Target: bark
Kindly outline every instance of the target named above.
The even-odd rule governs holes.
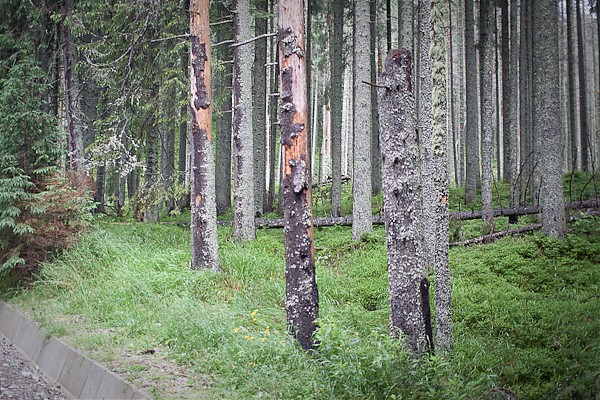
[[[388,53],[391,50],[392,46],[392,31],[391,10],[391,0],[385,0],[386,2],[386,39],[387,49]]]
[[[211,47],[210,38],[209,15],[206,11],[209,6],[209,0],[192,0],[190,6],[190,58],[191,62],[190,81],[191,99],[190,103],[191,121],[191,221],[191,269],[198,269],[208,268],[216,271],[220,271],[217,235],[215,194],[215,178],[212,127],[211,66]]]
[[[174,115],[176,111],[172,105],[176,94],[174,89],[169,89],[162,104],[163,122],[161,125],[161,175],[164,190],[169,194],[173,193],[175,170],[175,120]],[[169,195],[165,205],[167,213],[174,209],[174,198]]]
[[[586,70],[585,72],[586,58],[584,52],[584,47],[583,32],[584,28],[582,20],[581,0],[575,0],[576,7],[577,29],[578,67],[579,95],[579,116],[580,130],[581,152],[581,167],[583,171],[589,171],[589,138],[590,136],[588,124],[588,112],[587,89]]]
[[[371,85],[371,125],[371,186],[372,194],[377,195],[381,190],[381,171],[379,141],[379,122],[377,100],[377,88]],[[377,54],[376,42],[377,40],[376,32],[377,16],[377,0],[370,0],[370,82],[376,82],[377,78],[377,71],[375,54]]]
[[[298,340],[303,349],[307,350],[314,347],[312,336],[316,328],[316,322],[318,315],[318,292],[316,282],[311,202],[311,190],[310,161],[307,143],[309,134],[307,115],[306,68],[304,56],[304,1],[280,0],[278,10],[279,55],[281,76],[281,133],[284,157],[283,186],[284,212],[286,224],[284,231],[286,262],[286,307],[288,331]]]
[[[519,4],[517,0],[511,0],[510,5],[510,50],[506,62],[508,65],[508,79],[504,78],[504,82],[509,81],[508,85],[503,86],[504,108],[504,117],[505,129],[504,133],[508,138],[508,148],[504,148],[508,155],[507,162],[507,166],[509,177],[509,207],[514,208],[519,204],[518,199],[518,190],[517,186],[518,180],[518,142],[519,84],[519,75],[518,67],[519,53],[518,18]],[[509,218],[509,223],[517,223],[517,218]],[[506,42],[508,42],[508,36],[506,36]]]
[[[233,131],[234,183],[234,202],[233,237],[236,242],[243,242],[255,239],[254,217],[255,213],[254,190],[254,156],[252,115],[253,111],[252,97],[251,60],[253,48],[251,44],[234,47],[233,105]],[[252,38],[249,0],[234,0],[233,4],[234,10],[234,42],[239,43]]]
[[[510,58],[509,23],[510,19],[509,10],[509,0],[500,0],[501,23],[500,34],[500,64],[502,81],[501,120],[501,125],[503,145],[504,152],[499,155],[502,157],[503,171],[501,179],[505,182],[510,182],[510,160],[511,156],[510,151],[510,102],[512,101],[511,94],[510,65]]]
[[[478,126],[479,116],[477,81],[474,77],[477,77],[477,56],[474,31],[474,18],[473,1],[469,0],[465,0],[465,35],[466,71],[465,90],[466,99],[465,153],[466,160],[465,193],[465,202],[468,203],[475,200],[478,186],[480,181],[479,142]]]
[[[533,149],[531,137],[531,61],[529,55],[531,51],[530,40],[531,10],[531,6],[528,1],[521,2],[520,27],[519,77],[520,117],[519,116],[520,150],[520,160],[519,179],[520,189],[519,204],[523,207],[526,203],[527,192],[533,170]]]
[[[269,178],[269,189],[267,199],[267,211],[273,211],[274,207],[275,196],[276,174],[275,169],[277,164],[276,160],[277,152],[279,148],[276,144],[277,130],[278,126],[277,122],[278,108],[278,98],[275,96],[270,96],[269,99],[270,124],[269,129],[269,149],[270,153]],[[271,92],[277,91],[279,87],[279,58],[276,44],[271,47],[271,59],[274,59],[276,64],[272,69],[271,74]]]
[[[451,308],[450,275],[448,267],[448,205],[447,124],[446,61],[446,17],[444,13],[447,5],[440,1],[424,0],[421,5],[419,19],[421,28],[420,53],[421,76],[419,88],[420,99],[419,129],[422,161],[423,165],[421,173],[423,189],[422,200],[422,210],[424,242],[424,267],[434,270],[436,278],[436,342],[445,353],[451,347]],[[426,324],[431,322],[425,319]]]
[[[331,71],[331,94],[330,98],[331,106],[331,160],[332,184],[331,194],[332,208],[331,216],[338,217],[341,213],[341,191],[342,153],[342,120],[343,98],[343,80],[344,72],[343,49],[344,1],[333,1],[333,36],[331,40],[331,57],[330,61]]]
[[[74,64],[75,62],[75,50],[70,28],[67,23],[63,20],[60,25],[60,29],[62,44],[63,67],[65,104],[65,113],[67,136],[67,166],[69,170],[77,174],[82,173],[84,158],[82,133],[81,128],[77,114],[78,110],[78,95],[75,80],[76,73]],[[65,0],[62,9],[62,14],[66,17],[70,15],[73,8],[72,0]]]
[[[540,204],[541,202],[543,229],[545,234],[552,237],[564,238],[566,229],[562,174],[562,150],[564,143],[564,137],[561,132],[561,125],[559,82],[558,58],[556,49],[558,45],[558,12],[556,4],[553,0],[540,0],[533,4],[533,83],[533,124],[534,134],[540,137],[541,141],[544,145],[542,161],[542,182]]]
[[[415,121],[415,108],[411,78],[412,57],[408,49],[391,50],[386,59],[385,70],[381,75],[379,84],[388,88],[378,90],[379,102],[381,157],[387,243],[388,275],[391,311],[391,334],[394,339],[405,335],[407,344],[415,355],[422,355],[428,348],[424,310],[430,306],[421,300],[428,297],[428,281],[422,261],[422,240],[420,206],[421,196],[419,142]]]
[[[105,188],[105,183],[106,167],[104,162],[100,166],[98,164],[95,184],[94,201],[97,205],[95,211],[97,213],[106,213],[105,206],[104,196]]]
[[[157,193],[158,177],[158,169],[159,165],[158,158],[158,128],[155,119],[152,115],[149,119],[149,125],[146,134],[146,168],[144,176],[144,186],[143,190],[144,196],[144,210],[143,221],[147,223],[156,223],[158,220],[158,207],[155,198]],[[155,88],[153,90],[152,98],[156,98],[159,91]]]
[[[570,140],[570,163],[569,167],[574,171],[578,169],[578,155],[579,145],[577,123],[577,106],[575,76],[575,67],[573,41],[573,32],[572,1],[566,1],[566,25],[567,37],[566,41],[567,47],[567,75],[568,97],[567,101],[568,107],[568,113],[567,117],[568,123],[568,129],[567,133]]]
[[[399,0],[398,3],[398,42],[399,48],[412,49],[413,47],[413,0]]]
[[[265,66],[267,59],[267,37],[255,41],[252,90],[253,96],[253,114],[252,112],[254,135],[254,182],[255,188],[254,193],[255,209],[255,213],[262,215],[265,209],[266,203],[266,136],[267,131],[266,126],[266,70]],[[267,0],[257,0],[255,3],[256,9],[259,14],[255,18],[255,36],[263,35],[267,33],[267,21],[266,17],[267,9]]]
[[[233,84],[233,68],[231,64],[226,64],[223,69],[217,81],[222,86],[224,93],[224,100],[219,104],[216,146],[216,163],[215,167],[216,187],[216,200],[217,214],[220,215],[226,214],[231,208],[232,202],[232,178],[231,174],[232,158],[232,93],[231,88]],[[218,29],[216,33],[217,40],[220,42],[231,38],[230,34],[224,29]],[[229,60],[233,59],[233,49],[227,46],[221,49],[223,60]],[[230,11],[221,2],[215,2],[215,5],[220,15],[224,15]]]
[[[353,220],[352,235],[354,240],[359,240],[364,234],[372,231],[371,182],[371,115],[370,111],[371,103],[371,87],[362,82],[369,82],[371,78],[370,43],[370,9],[368,0],[356,0],[355,5],[355,34],[354,59],[356,67],[354,69],[354,127],[353,132],[354,136],[353,197]]]
[[[492,184],[493,176],[492,165],[493,143],[493,83],[494,55],[496,48],[491,32],[494,27],[494,9],[491,5],[489,0],[481,0],[480,5],[480,47],[481,97],[482,139],[481,141],[482,183],[481,194],[483,215],[482,224],[482,234],[485,235],[493,232],[492,195]]]

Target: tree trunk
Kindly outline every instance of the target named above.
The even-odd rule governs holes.
[[[376,87],[371,86],[371,106],[370,104],[371,112],[371,189],[373,195],[377,195],[381,190],[381,172],[379,142],[379,122],[377,100],[377,92]],[[370,0],[370,82],[376,82],[377,78],[376,57],[377,49],[376,45],[377,37],[376,33],[377,15],[377,0]]]
[[[504,107],[504,111],[508,120],[508,126],[505,125],[505,133],[508,137],[508,149],[504,149],[509,154],[507,167],[509,172],[509,206],[513,208],[517,207],[519,203],[518,198],[518,168],[519,164],[518,157],[518,126],[519,104],[519,70],[518,66],[519,56],[519,47],[518,22],[519,2],[516,0],[511,0],[510,5],[510,51],[506,61],[508,65],[508,79],[503,79],[510,82],[503,90],[503,95],[505,100]],[[519,218],[513,217],[509,219],[509,223],[517,223]],[[505,40],[508,42],[508,35]]]
[[[577,29],[578,67],[579,93],[579,115],[580,129],[581,151],[581,167],[583,171],[590,171],[589,162],[589,140],[588,115],[587,86],[586,71],[585,72],[586,58],[584,53],[583,36],[583,32],[584,28],[582,20],[581,0],[575,0],[576,7]]]
[[[558,59],[557,51],[558,41],[558,12],[556,2],[552,0],[540,0],[533,3],[533,78],[533,124],[534,134],[539,136],[544,145],[542,161],[542,184],[540,201],[542,209],[543,229],[545,234],[552,237],[563,238],[566,230],[562,175],[562,149],[564,142],[564,137],[561,132],[561,125]]]
[[[82,133],[77,114],[78,95],[75,83],[75,76],[76,72],[74,67],[75,51],[72,47],[74,44],[70,28],[67,23],[63,20],[60,26],[62,45],[65,104],[65,114],[67,134],[67,148],[68,152],[67,157],[68,161],[67,166],[69,170],[77,174],[83,173],[82,169],[84,160]],[[65,0],[63,4],[62,11],[63,18],[69,16],[72,11],[73,5],[71,0]]]
[[[354,35],[355,39],[354,52],[354,60],[355,64],[354,73],[354,143],[353,194],[353,224],[352,235],[354,240],[359,240],[364,234],[372,231],[371,183],[371,115],[370,111],[371,103],[371,88],[362,82],[369,82],[371,78],[370,31],[370,11],[369,0],[356,0],[354,11],[356,22]]]
[[[436,279],[436,342],[445,353],[451,347],[451,308],[450,275],[448,264],[448,204],[447,127],[446,58],[446,17],[444,12],[447,6],[441,1],[425,0],[421,6],[419,17],[421,28],[421,45],[420,62],[421,68],[420,91],[420,125],[419,129],[422,161],[422,168],[421,172],[423,189],[422,198],[422,214],[424,241],[424,267],[434,270]],[[429,315],[429,305],[427,300],[427,304],[422,304],[428,336],[432,347],[431,323]]]
[[[252,43],[234,47],[233,107],[233,134],[234,172],[234,202],[233,235],[235,241],[242,242],[255,239],[255,230],[254,223],[255,213],[254,190],[254,156],[252,116],[253,110],[252,98],[251,59],[253,50]],[[250,8],[249,0],[234,0],[233,4],[234,12],[234,42],[239,43],[252,38]]]
[[[343,80],[344,72],[343,49],[344,2],[340,1],[333,1],[333,36],[331,40],[331,57],[330,61],[331,71],[331,94],[330,98],[331,104],[331,151],[332,185],[331,193],[332,205],[332,216],[337,217],[341,215],[341,179],[342,165],[341,161],[342,149],[342,120],[343,98]]]
[[[196,269],[208,268],[216,271],[220,270],[217,235],[215,193],[215,179],[212,128],[211,75],[211,47],[210,38],[209,15],[206,11],[209,7],[209,0],[192,0],[190,6],[190,55],[191,63],[190,78],[191,100],[190,104],[191,118],[191,152],[192,156],[191,169],[191,268]]]
[[[413,0],[398,0],[398,42],[400,48],[408,49],[412,51],[413,47]]]
[[[158,129],[155,117],[151,116],[149,119],[149,123],[146,134],[146,168],[144,178],[144,212],[143,221],[147,223],[156,223],[158,220],[158,207],[156,202],[158,179],[158,169],[159,165],[158,158]],[[153,94],[151,94],[152,98],[157,98],[158,92],[157,88],[152,89]]]
[[[218,117],[219,121],[217,126],[215,175],[216,177],[216,200],[217,214],[221,215],[225,214],[231,209],[232,201],[231,197],[232,193],[231,175],[232,157],[232,93],[231,88],[233,84],[233,68],[231,63],[227,63],[219,73],[217,81],[222,88],[224,97],[223,101],[219,104]],[[220,50],[225,61],[229,61],[233,59],[233,50],[230,46],[225,46]],[[218,42],[231,39],[230,34],[224,29],[218,29],[216,35]],[[230,12],[223,3],[218,1],[214,4],[221,16]]]
[[[468,203],[474,201],[476,197],[478,185],[480,181],[479,142],[478,125],[479,127],[479,114],[477,82],[477,55],[474,32],[474,19],[473,0],[465,0],[465,12],[466,66],[466,79],[465,83],[466,97],[466,119],[465,146],[466,166],[465,189],[465,202]]]
[[[278,96],[270,96],[269,98],[270,126],[268,127],[269,131],[269,149],[270,153],[269,178],[269,188],[267,202],[267,211],[273,211],[274,207],[275,196],[276,176],[275,169],[278,164],[276,158],[278,154],[279,146],[277,146],[277,140],[278,100]],[[279,58],[276,44],[271,45],[271,59],[276,61],[271,71],[271,92],[276,92],[279,88]],[[271,9],[275,6],[272,2],[271,4]],[[316,146],[315,142],[312,146]],[[275,30],[272,27],[271,31]]]
[[[530,101],[531,85],[530,74],[531,76],[530,59],[529,55],[531,50],[529,37],[530,35],[531,14],[530,10],[531,6],[528,1],[521,2],[520,25],[520,41],[519,64],[519,90],[520,116],[519,120],[520,146],[520,160],[519,177],[520,189],[519,204],[525,207],[527,196],[527,192],[530,181],[533,168],[533,148],[531,138],[531,105]]]
[[[169,88],[162,103],[162,112],[164,120],[161,125],[161,179],[163,183],[163,187],[168,195],[165,206],[168,213],[174,209],[174,199],[171,194],[173,193],[175,169],[175,130],[176,124],[174,123],[176,110],[172,105],[176,94],[174,89]]]
[[[97,213],[106,213],[105,206],[104,194],[105,190],[105,181],[106,169],[105,162],[101,163],[103,164],[98,165],[97,170],[94,196],[94,200],[97,204],[95,211]]]
[[[493,232],[492,193],[492,186],[493,176],[492,165],[493,143],[493,81],[494,55],[496,48],[491,32],[494,27],[494,9],[491,5],[489,0],[481,0],[480,5],[480,48],[481,98],[482,142],[481,140],[482,182],[481,194],[483,215],[482,222],[482,235],[486,235]]]
[[[298,340],[303,349],[309,350],[314,347],[312,336],[316,328],[316,320],[318,316],[318,294],[316,282],[311,202],[311,188],[310,163],[307,143],[309,133],[307,115],[306,68],[304,54],[304,5],[302,0],[280,0],[278,10],[279,54],[281,77],[281,140],[284,152],[283,198],[286,224],[284,232],[286,259],[286,306],[288,331]]]
[[[264,213],[266,202],[266,179],[265,175],[266,169],[266,88],[266,69],[265,65],[267,60],[267,38],[263,38],[255,41],[252,91],[253,95],[253,115],[252,113],[254,134],[254,186],[255,214],[260,215]],[[267,33],[267,0],[256,0],[255,4],[258,15],[255,16],[255,35],[259,36]]]
[[[420,207],[421,199],[419,140],[415,125],[415,109],[411,78],[412,57],[407,49],[391,50],[386,59],[385,69],[380,78],[380,84],[388,88],[378,90],[379,102],[381,157],[387,243],[388,275],[391,310],[391,336],[395,338],[405,335],[407,343],[414,354],[418,356],[426,352],[428,345],[426,329],[426,322],[429,312],[429,284],[422,261],[422,240]]]

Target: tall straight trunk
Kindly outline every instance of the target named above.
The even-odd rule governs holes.
[[[371,86],[371,126],[371,189],[373,195],[377,195],[381,189],[381,172],[379,144],[379,122],[377,100],[377,92],[376,87]],[[376,44],[377,38],[376,34],[377,16],[377,0],[370,0],[370,82],[375,82],[377,78],[376,54],[377,52]]]
[[[217,74],[217,83],[223,92],[223,100],[220,104],[217,112],[218,124],[217,123],[216,152],[215,174],[216,180],[216,201],[217,215],[222,215],[227,213],[231,209],[232,203],[232,175],[232,105],[233,67],[231,63],[226,63],[222,69]],[[233,59],[233,50],[230,46],[225,46],[219,50],[224,61],[229,61]],[[216,32],[216,37],[219,42],[231,39],[230,31],[218,28]],[[224,15],[230,12],[222,2],[215,2],[215,7],[220,15]]]
[[[486,235],[493,231],[492,190],[493,173],[492,168],[493,140],[493,81],[494,55],[496,48],[491,32],[494,27],[494,9],[491,5],[489,0],[481,0],[480,5],[480,45],[481,101],[482,137],[481,146],[482,180],[481,196],[482,200],[482,235]]]
[[[255,188],[254,192],[255,208],[255,213],[260,216],[264,211],[266,203],[266,131],[266,82],[267,38],[263,38],[255,41],[252,90],[253,96],[253,114],[252,112],[254,135],[254,182]],[[255,18],[255,35],[259,36],[267,33],[267,22],[266,18],[267,10],[267,0],[256,0],[255,4],[258,15]]]
[[[284,153],[283,193],[285,224],[284,232],[286,261],[286,309],[288,330],[299,342],[303,349],[309,350],[314,347],[312,336],[316,328],[316,322],[318,315],[318,292],[316,283],[313,230],[311,202],[312,202],[310,166],[308,147],[309,126],[307,118],[306,66],[304,56],[304,5],[302,0],[280,0],[278,10],[279,54],[281,77],[281,98],[282,104],[280,117],[282,142]]]
[[[502,158],[503,169],[502,180],[506,182],[510,182],[510,157],[511,159],[510,148],[510,104],[513,100],[511,97],[510,87],[511,83],[510,78],[510,55],[509,26],[510,17],[509,12],[509,0],[500,0],[501,17],[500,48],[501,57],[500,64],[502,80],[501,121],[503,146],[504,152],[500,154]]]
[[[252,43],[234,47],[233,105],[233,130],[234,176],[234,199],[233,236],[235,241],[242,242],[255,239],[255,225],[254,221],[255,213],[254,190],[254,156],[252,115],[253,111],[252,97],[251,60],[253,48]],[[234,42],[239,43],[252,38],[250,8],[249,0],[234,0],[233,4],[234,10]]]
[[[192,150],[191,173],[191,269],[209,268],[216,271],[220,270],[219,263],[216,218],[214,158],[213,153],[211,84],[211,47],[210,38],[209,15],[206,11],[209,6],[209,0],[192,0],[190,6],[190,52],[191,66],[190,77],[191,99],[190,105],[191,119],[191,146]]]
[[[392,29],[391,8],[391,0],[385,0],[386,2],[386,39],[387,49],[388,53],[391,50],[392,46]]]
[[[276,144],[278,122],[278,96],[269,96],[269,102],[270,124],[268,128],[269,132],[269,158],[270,162],[269,167],[269,187],[267,199],[267,211],[273,211],[274,207],[276,181],[276,175],[275,170],[277,165],[276,158],[279,148]],[[273,41],[270,48],[271,54],[270,59],[275,60],[275,64],[271,70],[271,92],[276,92],[279,87],[279,58],[276,44]],[[272,14],[273,12],[274,4],[269,2]],[[271,21],[271,31],[274,30],[273,18]]]
[[[531,137],[531,106],[530,102],[531,98],[531,82],[530,78],[531,72],[530,59],[529,55],[531,51],[529,35],[530,37],[531,11],[531,4],[524,0],[521,4],[520,25],[520,37],[519,70],[520,121],[519,125],[520,141],[520,160],[519,179],[520,187],[519,206],[526,206],[527,192],[533,170],[533,149]]]
[[[458,32],[456,36],[460,39],[457,51],[458,89],[458,99],[459,107],[457,121],[457,127],[458,131],[456,136],[457,140],[455,144],[455,151],[458,155],[457,167],[458,173],[457,185],[465,186],[465,117],[465,105],[466,101],[465,92],[465,64],[463,61],[465,57],[464,12],[464,1],[458,2],[457,19],[457,26]]]
[[[449,143],[448,150],[450,153],[449,158],[452,162],[452,172],[449,176],[454,178],[454,185],[459,186],[458,161],[459,154],[456,150],[456,144],[458,139],[457,135],[457,103],[457,98],[454,87],[455,83],[454,58],[453,30],[452,9],[452,3],[448,1],[447,8],[448,17],[447,36],[448,49],[447,66],[448,71],[447,74],[449,81],[448,86],[448,98],[450,102],[449,113]],[[458,107],[460,110],[460,105]]]
[[[341,215],[341,174],[342,168],[341,161],[342,147],[341,149],[342,135],[343,83],[344,70],[343,53],[343,48],[344,2],[340,1],[332,1],[333,13],[333,36],[330,41],[331,45],[331,57],[330,61],[331,71],[331,151],[332,185],[331,193],[332,205],[331,215],[337,217]]]
[[[439,345],[443,352],[449,351],[452,342],[451,329],[451,308],[450,275],[448,264],[448,205],[447,128],[446,57],[446,18],[445,13],[446,5],[441,1],[423,0],[419,14],[421,30],[421,47],[420,60],[421,70],[419,90],[420,100],[419,128],[422,163],[421,171],[423,190],[422,197],[423,239],[425,268],[434,270],[436,281],[436,334],[435,343]],[[430,326],[428,293],[427,302],[422,304],[426,327]],[[428,290],[429,283],[425,280],[423,290]],[[429,340],[434,340],[428,328]]]
[[[562,147],[564,143],[564,136],[560,133],[561,125],[559,85],[558,54],[556,50],[558,43],[558,12],[556,2],[552,0],[540,0],[532,3],[533,29],[533,105],[534,109],[533,118],[534,135],[539,135],[544,144],[542,161],[542,173],[543,177],[540,200],[542,208],[543,229],[545,234],[552,237],[564,238],[566,230],[562,174]]]
[[[147,223],[156,223],[158,220],[158,207],[156,203],[157,188],[159,176],[158,172],[159,164],[159,157],[158,153],[159,141],[159,132],[155,117],[151,116],[148,120],[149,124],[147,128],[146,137],[146,167],[144,177],[144,189],[145,206],[143,220]],[[158,94],[158,89],[155,84],[150,97],[157,98]]]
[[[70,28],[63,19],[60,30],[62,43],[63,66],[65,103],[65,114],[67,134],[67,166],[69,170],[77,174],[82,173],[84,159],[82,133],[77,114],[77,103],[78,95],[75,83],[75,75],[76,73],[74,64],[75,52],[73,41]],[[62,15],[66,17],[70,15],[72,11],[73,5],[71,0],[65,0],[62,9]]]
[[[568,131],[571,145],[570,150],[571,166],[572,170],[577,170],[579,167],[578,153],[579,149],[579,137],[577,127],[577,101],[576,97],[575,70],[575,63],[573,43],[573,32],[572,1],[568,0],[566,2],[567,57],[567,74],[568,96],[568,117],[569,127]]]
[[[371,78],[370,41],[370,9],[369,0],[357,0],[354,5],[355,22],[354,69],[354,116],[353,143],[354,147],[353,156],[354,163],[353,174],[353,214],[352,235],[354,240],[359,240],[364,234],[372,231],[371,182],[371,131],[372,127],[371,120],[371,87],[362,82],[369,82]]]
[[[581,0],[575,0],[576,7],[577,29],[578,67],[579,93],[579,118],[580,128],[581,150],[581,166],[583,171],[589,171],[589,143],[588,112],[587,89],[587,78],[585,69],[586,59],[584,52],[583,35],[584,26],[582,20]]]
[[[414,0],[398,0],[398,47],[401,48],[408,49],[412,51],[413,47],[413,14]]]
[[[106,213],[105,204],[105,192],[106,170],[106,163],[102,162],[97,168],[95,186],[94,197],[94,201],[97,205],[94,213]]]
[[[421,193],[419,141],[415,120],[415,108],[411,73],[412,59],[410,51],[405,49],[391,50],[386,59],[384,72],[381,74],[379,84],[388,88],[378,89],[379,105],[381,154],[388,266],[388,277],[391,309],[390,318],[391,337],[397,338],[404,334],[408,345],[415,355],[420,355],[426,352],[429,346],[426,322],[429,316],[429,284],[422,260],[423,234],[421,228]]]
[[[161,125],[161,179],[163,183],[163,187],[166,193],[171,194],[173,191],[175,171],[175,120],[174,115],[176,111],[172,105],[176,94],[174,89],[168,89],[168,93],[162,103],[162,112],[164,120]],[[167,213],[173,210],[174,206],[174,198],[169,195],[165,205]]]
[[[518,167],[519,163],[518,158],[518,127],[519,105],[519,70],[518,66],[519,58],[519,23],[518,19],[519,7],[519,1],[515,0],[511,0],[510,5],[510,51],[506,61],[508,65],[508,78],[503,81],[509,80],[509,84],[503,89],[503,96],[505,100],[504,107],[504,111],[505,115],[504,122],[509,124],[504,126],[505,133],[508,137],[508,147],[504,149],[509,155],[507,162],[507,168],[509,172],[509,206],[513,208],[517,207],[519,203],[518,198]],[[517,217],[509,217],[509,223],[517,223]],[[505,39],[508,41],[508,34]]]
[[[475,200],[480,179],[479,136],[478,128],[479,124],[479,115],[477,79],[477,52],[475,42],[473,0],[465,0],[465,18],[466,78],[465,82],[466,100],[465,153],[466,161],[465,194],[465,202],[468,203]]]

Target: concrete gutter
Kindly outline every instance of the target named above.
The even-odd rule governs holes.
[[[148,400],[152,398],[101,365],[85,356],[59,339],[55,338],[45,340],[38,326],[22,313],[4,302],[0,301],[0,333],[7,337],[20,351],[38,366],[41,372],[45,374],[51,384],[59,384],[66,393],[76,399],[106,399],[125,400],[142,399]]]

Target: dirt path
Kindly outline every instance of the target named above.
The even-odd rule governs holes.
[[[60,387],[56,385],[51,385],[36,367],[29,361],[4,337],[0,335],[0,399],[31,400],[69,400],[70,398],[60,391]]]

